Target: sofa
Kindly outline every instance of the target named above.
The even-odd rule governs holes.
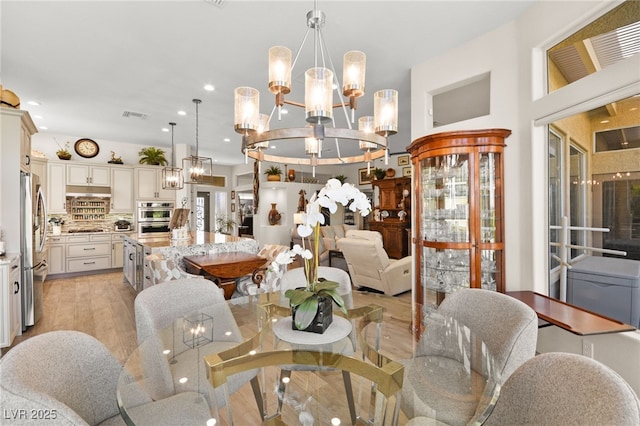
[[[323,266],[329,266],[329,250],[333,250],[337,249],[336,242],[339,239],[345,237],[347,232],[353,230],[357,230],[356,225],[350,225],[341,224],[337,225],[320,226],[321,237],[318,247],[319,255],[319,264]],[[309,249],[314,253],[314,235],[304,238],[304,245],[301,237],[298,234],[297,227],[293,227],[291,238],[292,246],[297,244]]]

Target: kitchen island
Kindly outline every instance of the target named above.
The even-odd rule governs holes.
[[[138,292],[151,286],[148,261],[145,259],[152,254],[158,254],[167,259],[174,260],[182,269],[186,270],[183,260],[183,256],[188,256],[234,252],[243,252],[253,254],[258,253],[258,242],[253,239],[209,232],[192,232],[187,239],[172,239],[168,233],[161,236],[142,236],[138,235],[125,238],[123,250],[124,264],[124,277],[134,289]]]

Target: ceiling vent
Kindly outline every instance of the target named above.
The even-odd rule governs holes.
[[[125,118],[137,118],[141,120],[146,120],[148,117],[148,115],[143,113],[128,111],[123,111],[123,112],[122,116]]]

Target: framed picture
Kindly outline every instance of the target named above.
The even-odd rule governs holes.
[[[399,166],[405,166],[409,165],[409,155],[403,155],[398,157],[397,164]]]
[[[405,167],[402,169],[403,177],[411,177],[411,167]]]
[[[235,190],[232,190],[231,193],[231,200],[234,200],[235,198]]]
[[[373,180],[373,175],[370,171],[368,174],[367,168],[361,168],[363,169],[359,169],[359,183],[360,185],[367,184],[371,183]]]
[[[235,203],[231,203],[231,212],[235,212]]]

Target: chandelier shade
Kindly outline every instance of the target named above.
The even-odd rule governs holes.
[[[184,186],[184,182],[182,170],[181,168],[174,167],[175,161],[174,134],[174,128],[177,123],[171,122],[169,124],[171,127],[171,162],[169,166],[162,169],[162,188],[172,190],[181,190]]]
[[[185,184],[200,184],[204,182],[208,176],[212,176],[213,166],[212,158],[199,156],[199,105],[202,101],[198,99],[192,99],[196,109],[195,119],[196,127],[195,131],[196,147],[195,155],[193,155],[183,158],[183,169],[185,176]]]
[[[338,80],[331,58],[325,57],[328,50],[325,44],[322,29],[325,23],[325,14],[316,8],[314,3],[314,10],[307,13],[307,31],[295,56],[288,47],[276,46],[269,49],[268,89],[276,99],[266,125],[260,125],[259,103],[260,99],[259,90],[249,87],[237,87],[234,98],[234,130],[242,135],[242,151],[247,163],[249,157],[259,160],[284,164],[311,165],[315,176],[315,166],[367,162],[383,157],[388,160],[388,137],[398,131],[398,96],[396,90],[380,90],[374,96],[374,115],[367,128],[353,128],[357,99],[365,94],[366,56],[364,52],[356,50],[346,52],[343,56],[342,86]],[[314,65],[304,73],[304,103],[287,99],[286,95],[292,92],[292,73],[310,32],[314,34]],[[299,126],[276,128],[268,123],[276,116],[280,122],[285,104],[304,109],[306,122]],[[269,142],[276,141],[304,143],[304,150],[290,156],[271,154]],[[323,156],[323,142],[328,139],[335,139],[335,150],[328,156]],[[346,126],[339,127],[333,112],[337,108],[343,109]],[[349,150],[349,155],[341,155],[340,143],[344,142],[356,144],[354,150]],[[292,152],[287,145],[283,151]],[[339,100],[335,103],[334,96]]]

